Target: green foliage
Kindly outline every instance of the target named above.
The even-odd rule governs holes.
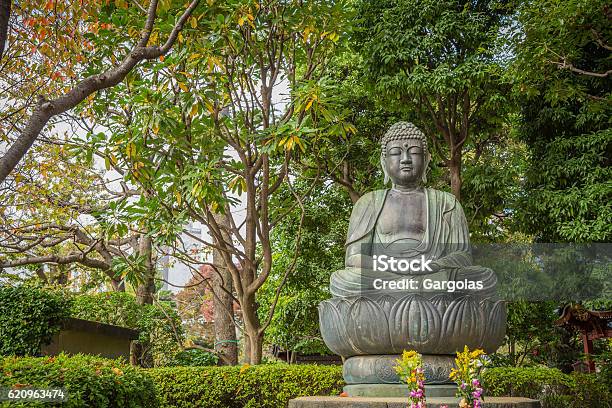
[[[529,368],[491,368],[483,371],[482,378],[486,396],[518,396],[539,399],[544,408],[573,408],[586,407],[607,408],[612,407],[612,390],[604,384],[602,377],[594,374],[585,374],[579,373],[565,374],[556,369],[543,367],[531,367]]]
[[[189,349],[180,352],[176,354],[171,364],[169,365],[178,366],[192,366],[196,367],[203,366],[215,366],[220,358],[215,354],[203,350],[197,349]]]
[[[350,203],[342,189],[333,185],[318,184],[315,188],[314,193],[304,201],[305,211],[301,234],[299,253],[294,270],[287,277],[284,288],[280,295],[274,315],[266,333],[266,342],[280,346],[282,349],[310,354],[319,353],[326,354],[330,352],[322,342],[320,334],[317,308],[320,301],[330,297],[328,289],[330,273],[343,267],[344,255],[344,245],[350,212]],[[262,305],[260,316],[264,320],[275,295],[275,289],[293,261],[300,218],[300,212],[296,210],[285,217],[277,226],[272,235],[274,255],[273,271],[268,283],[261,290],[260,301]],[[303,180],[295,183],[298,190],[307,188],[307,183]],[[287,190],[281,193],[281,199],[292,197]]]
[[[0,285],[0,355],[39,355],[42,346],[49,343],[53,335],[59,332],[63,320],[69,316],[70,303],[60,291],[29,285],[10,286],[6,285]]]
[[[184,335],[179,316],[170,304],[162,303],[151,305],[139,305],[133,295],[121,292],[75,295],[72,311],[74,317],[132,328],[140,331],[139,342],[142,346],[145,357],[142,361],[144,365],[148,365],[146,356],[150,354],[154,366],[170,364],[175,354],[181,350]]]
[[[611,35],[606,1],[571,0],[566,2],[546,1],[525,1],[519,9],[518,22],[521,28],[512,39],[516,57],[509,72],[521,105],[522,121],[519,131],[521,138],[528,144],[531,155],[526,176],[525,191],[517,212],[523,231],[535,235],[537,240],[557,242],[609,242],[612,238],[612,219],[610,150],[612,145],[612,132],[610,127],[612,88],[609,78],[596,75],[612,68],[610,54],[606,44]]]
[[[6,357],[0,360],[0,386],[9,387],[17,384],[28,385],[38,388],[64,388],[68,400],[56,405],[66,408],[88,407],[113,408],[117,407],[136,408],[158,407],[154,383],[143,370],[126,364],[120,360],[112,360],[82,355],[68,356],[61,354],[54,357],[31,358]],[[43,407],[51,404],[30,402],[24,403],[5,402],[0,403],[0,407]]]
[[[512,227],[514,222],[512,209],[522,193],[522,179],[526,166],[526,160],[527,150],[525,144],[517,140],[513,130],[504,127],[499,133],[487,139],[482,138],[476,143],[470,143],[466,146],[463,158],[462,175],[463,180],[461,202],[469,224],[470,238],[472,242],[515,242],[524,238],[515,235]],[[445,189],[445,185],[438,188]]]
[[[528,365],[536,363],[542,363],[554,367],[568,369],[579,357],[575,344],[567,332],[554,326],[554,321],[559,317],[555,310],[559,305],[551,301],[539,302],[515,301],[508,304],[507,328],[506,333],[509,351],[506,357],[508,365],[517,366]]]
[[[363,0],[358,3],[359,14],[363,17],[356,35],[356,47],[364,59],[366,77],[387,110],[400,113],[407,119],[415,122],[430,138],[434,161],[442,162],[451,172],[461,172],[462,150],[472,143],[490,139],[501,127],[510,106],[507,99],[507,85],[503,78],[503,68],[497,56],[499,30],[508,11],[500,2],[462,2],[451,0],[388,0],[372,2]],[[450,179],[454,189],[459,187],[458,181]]]
[[[318,395],[338,395],[344,385],[341,366],[295,365],[271,364],[269,365],[234,367],[208,367],[204,368],[186,367],[150,369],[148,372],[156,384],[162,408],[185,408],[197,406],[211,408],[277,408],[286,406],[288,400],[299,396]]]

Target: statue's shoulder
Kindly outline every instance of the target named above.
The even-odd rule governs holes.
[[[434,201],[437,205],[443,207],[445,211],[449,211],[457,207],[461,207],[459,202],[453,194],[448,192],[434,189],[430,188],[427,188],[427,191],[430,201]]]
[[[385,195],[387,194],[387,190],[375,190],[366,193],[359,198],[353,207],[353,213],[354,215],[367,213],[374,212],[380,209],[385,199]]]
[[[369,203],[373,201],[378,201],[384,199],[386,194],[388,190],[384,189],[380,190],[376,190],[370,191],[366,193],[360,197],[359,198],[355,204],[356,205],[360,203]]]

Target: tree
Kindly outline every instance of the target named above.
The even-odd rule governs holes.
[[[156,59],[167,54],[177,38],[184,25],[197,7],[199,0],[193,0],[176,20],[165,42],[161,45],[148,45],[153,40],[152,36],[158,12],[158,0],[151,0],[148,9],[144,10],[142,6],[129,8],[125,1],[116,2],[118,9],[125,8],[125,13],[119,12],[112,6],[105,6],[105,2],[88,2],[88,7],[63,3],[55,0],[51,0],[38,10],[39,2],[35,1],[22,9],[23,14],[15,17],[22,24],[37,28],[37,39],[44,39],[49,31],[49,26],[60,21],[69,21],[69,26],[73,31],[61,32],[57,39],[61,43],[70,43],[76,31],[81,34],[83,27],[92,24],[99,25],[98,18],[112,21],[114,17],[121,25],[123,13],[123,22],[127,22],[127,15],[143,12],[146,17],[130,27],[135,33],[116,43],[134,42],[133,46],[122,61],[118,64],[114,62],[112,68],[100,69],[101,73],[91,75],[90,70],[97,71],[96,64],[82,66],[86,77],[67,90],[58,92],[56,97],[38,95],[32,114],[17,131],[18,135],[6,152],[0,159],[0,183],[3,182],[35,142],[51,118],[70,110],[85,100],[92,94],[100,90],[111,87],[121,82],[130,71],[141,61]],[[44,61],[42,65],[48,68],[67,61],[62,70],[70,77],[75,77],[76,61],[83,60],[83,55],[71,55],[64,61],[48,61],[45,52],[55,53],[49,44],[42,44],[39,51]],[[16,31],[25,37],[17,41],[29,43],[29,30],[25,29]],[[98,9],[97,14],[92,11],[91,5]],[[70,21],[73,16],[76,21]],[[58,73],[58,79],[63,75]],[[171,18],[169,12],[166,17]],[[37,43],[33,48],[37,50]]]
[[[214,351],[219,357],[219,365],[236,365],[238,361],[238,342],[236,336],[236,331],[240,326],[236,315],[239,311],[238,305],[233,301],[232,292],[227,289],[228,282],[231,289],[231,276],[227,276],[227,281],[221,282],[214,282],[226,277],[223,271],[214,271],[222,266],[218,264],[214,266],[204,264],[200,269],[200,274],[191,278],[182,291],[177,294],[176,298],[178,309],[183,321],[187,325],[189,334],[196,339],[203,340],[214,344],[213,349],[205,349],[209,351]],[[211,322],[214,326],[214,334],[209,329]]]
[[[195,219],[207,226],[212,240],[201,240],[202,244],[219,251],[231,275],[236,298],[241,308],[249,363],[261,362],[263,337],[277,302],[272,304],[266,320],[259,320],[257,293],[270,275],[273,259],[270,238],[271,231],[288,210],[300,204],[301,197],[296,195],[279,207],[270,207],[271,200],[281,186],[289,184],[290,164],[331,125],[321,114],[321,110],[328,107],[320,100],[318,80],[344,29],[346,10],[345,3],[258,2],[254,3],[240,0],[217,5],[215,19],[202,19],[196,22],[207,35],[185,42],[175,57],[169,57],[163,64],[129,76],[125,84],[103,102],[95,101],[98,107],[110,103],[114,111],[128,110],[135,113],[132,121],[114,121],[117,116],[110,116],[111,138],[98,145],[105,145],[118,161],[130,167],[129,179],[151,194],[139,204],[139,212],[149,214],[147,230],[171,244],[187,219]],[[239,195],[244,203],[245,221],[241,221],[233,210]],[[279,104],[273,96],[282,87],[288,88],[291,95]],[[219,213],[228,218],[225,226],[218,221]]]
[[[52,145],[39,145],[28,153],[28,160],[16,171],[14,176],[0,192],[3,202],[0,211],[2,217],[0,224],[0,268],[17,267],[36,265],[36,273],[43,281],[58,280],[66,284],[68,269],[78,266],[102,272],[111,283],[114,290],[124,290],[126,277],[133,285],[137,294],[137,300],[142,304],[153,304],[155,272],[154,249],[150,238],[143,234],[135,223],[127,224],[117,223],[115,219],[133,199],[142,193],[124,184],[118,184],[101,170],[93,169],[93,157],[80,159],[73,157],[64,144]],[[46,275],[43,265],[53,272],[60,272],[60,276]]]
[[[612,112],[610,74],[611,58],[609,14],[611,6],[603,1],[573,0],[561,3],[551,1],[537,2],[525,2],[519,9],[518,20],[520,25],[512,40],[516,56],[510,72],[514,79],[515,92],[521,105],[521,120],[519,135],[527,144],[530,153],[524,195],[517,210],[521,230],[534,235],[537,240],[545,242],[609,242],[612,236],[612,207],[610,195],[612,132],[609,119]]]
[[[463,152],[471,137],[489,138],[499,127],[507,105],[504,97],[506,90],[502,80],[502,69],[496,57],[496,39],[506,11],[496,2],[481,1],[464,3],[452,0],[387,0],[378,2],[363,1],[358,3],[359,13],[364,19],[357,37],[357,49],[364,59],[369,79],[385,105],[397,111],[414,115],[412,119],[422,128],[432,141],[434,154],[448,170],[452,194],[461,198],[461,176]]]
[[[375,90],[363,82],[367,69],[360,55],[348,50],[332,60],[325,76],[325,85],[323,89],[327,99],[333,98],[339,112],[355,127],[342,143],[327,139],[323,139],[300,158],[300,177],[313,177],[319,170],[321,177],[331,181],[345,189],[354,204],[364,192],[383,187],[383,180],[380,163],[380,139],[389,126],[400,119],[397,109],[381,103]],[[463,189],[462,204],[468,218],[472,238],[478,241],[495,241],[508,238],[512,233],[512,209],[520,193],[521,177],[524,171],[525,144],[517,140],[515,128],[518,115],[514,113],[500,123],[495,132],[473,138],[462,147],[462,185]],[[428,185],[441,190],[448,190],[448,179],[442,167],[434,160],[431,164],[427,175]]]

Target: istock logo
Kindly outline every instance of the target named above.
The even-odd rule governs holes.
[[[414,259],[410,260],[406,259],[397,259],[393,256],[381,255],[373,255],[373,270],[383,272],[387,271],[392,272],[433,272],[429,265],[432,261],[432,259],[426,259],[424,255],[421,255],[420,259]]]

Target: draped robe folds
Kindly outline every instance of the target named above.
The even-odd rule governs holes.
[[[365,266],[348,266],[332,274],[330,288],[334,297],[344,297],[374,293],[373,285],[374,279],[382,279],[387,281],[414,278],[421,281],[427,278],[435,280],[474,281],[483,281],[483,289],[463,292],[470,292],[486,297],[491,297],[495,295],[496,276],[492,270],[472,264],[467,222],[461,206],[454,196],[448,193],[432,189],[425,189],[427,219],[422,240],[410,251],[414,254],[410,258],[424,257],[433,260],[434,271],[416,276],[372,269]],[[376,226],[390,189],[373,191],[365,195],[356,203],[351,215],[346,246],[359,244],[367,252],[362,255],[372,256],[372,247],[381,248],[381,245],[366,245],[376,243]]]

